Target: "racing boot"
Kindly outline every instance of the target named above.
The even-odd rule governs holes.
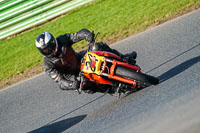
[[[134,51],[130,52],[132,53],[128,53],[124,55],[123,54],[123,58],[127,60],[129,64],[135,65],[136,64],[136,60],[135,60],[137,57],[137,53]]]

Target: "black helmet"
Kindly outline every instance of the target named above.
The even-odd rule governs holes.
[[[39,35],[36,39],[36,46],[38,49],[44,56],[51,57],[54,55],[52,54],[56,54],[57,50],[57,42],[53,35],[51,33],[47,32],[43,32],[43,33]]]

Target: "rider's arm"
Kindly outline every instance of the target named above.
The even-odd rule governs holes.
[[[75,90],[79,88],[80,82],[78,81],[76,76],[71,74],[65,74],[65,75],[60,73],[56,68],[55,65],[46,58],[44,58],[44,70],[54,81],[58,83],[59,87],[63,90]]]
[[[70,34],[70,41],[71,39],[73,43],[80,42],[78,41],[85,40],[89,42],[92,42],[94,38],[94,36],[93,32],[91,32],[87,29],[83,29],[75,33]]]
[[[62,44],[68,47],[71,47],[73,44],[82,40],[85,40],[89,42],[89,43],[93,42],[94,34],[88,30],[87,29],[83,29],[75,33],[68,33],[60,36],[55,39],[57,40],[59,44]]]

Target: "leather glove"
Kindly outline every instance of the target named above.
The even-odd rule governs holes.
[[[75,90],[79,88],[80,86],[80,81],[78,80],[77,79],[75,75],[67,75],[63,76],[63,77],[58,83],[61,89],[64,90]]]
[[[94,39],[95,35],[93,30],[89,35],[88,37],[88,41],[91,45],[92,42],[92,44],[96,41]]]

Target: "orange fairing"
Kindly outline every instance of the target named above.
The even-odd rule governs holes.
[[[92,81],[102,84],[112,84],[112,82],[101,77],[102,72],[101,67],[101,66],[104,61],[105,64],[105,58],[104,56],[100,56],[96,54],[93,52],[89,52],[85,55],[87,56],[84,56],[81,67],[81,71],[84,72],[84,76],[91,80]]]
[[[133,65],[128,64],[128,63],[115,60],[116,59],[120,59],[120,57],[108,52],[96,51],[92,52],[88,52],[84,57],[81,66],[81,72],[83,72],[85,77],[86,77],[92,81],[102,84],[112,84],[112,81],[109,81],[114,79],[115,80],[126,83],[131,84],[134,89],[136,86],[136,82],[133,80],[128,79],[115,75],[115,70],[116,66],[121,66],[132,70],[137,72],[141,72],[141,70],[139,66]],[[108,62],[111,66],[109,67],[107,66]],[[109,70],[106,72],[105,73],[105,68]]]
[[[88,74],[84,73],[84,76],[91,80],[92,81],[97,82],[95,83],[106,84],[112,84],[112,82],[103,78],[102,77],[95,74]]]
[[[92,53],[94,53],[98,55],[99,56],[112,57],[112,58],[121,59],[120,57],[110,52],[104,51],[92,51]]]

